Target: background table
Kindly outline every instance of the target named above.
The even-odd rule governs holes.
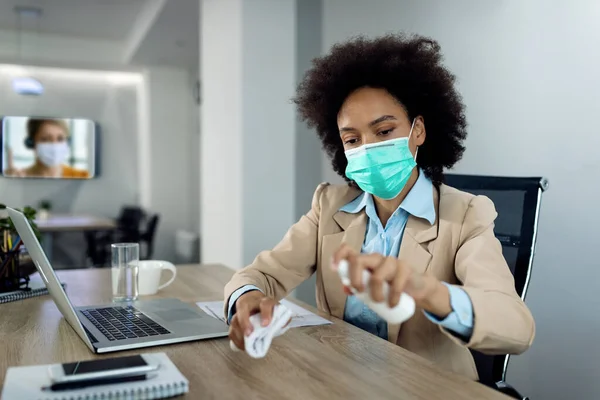
[[[466,378],[440,369],[432,363],[399,347],[337,319],[324,314],[319,314],[333,321],[332,325],[292,329],[274,341],[266,358],[257,360],[251,359],[245,353],[230,351],[228,338],[217,339],[142,349],[99,356],[92,354],[63,318],[48,295],[16,302],[0,305],[0,385],[9,366],[54,363],[159,351],[165,351],[190,382],[190,392],[185,399],[340,399],[459,400],[472,399],[507,400],[505,396]],[[176,281],[155,297],[176,297],[189,303],[221,299],[224,285],[232,275],[232,271],[220,265],[179,266]],[[110,269],[87,269],[58,271],[60,279],[67,284],[67,292],[75,305],[98,304],[110,301]]]
[[[110,231],[114,230],[117,226],[115,220],[108,218],[89,215],[57,214],[51,214],[46,218],[40,219],[36,219],[35,222],[43,236],[42,246],[48,259],[52,262],[53,258],[53,252],[54,234],[63,232]],[[82,261],[84,266],[86,263],[86,255],[84,251]]]
[[[41,232],[59,232],[82,231],[98,231],[115,229],[117,223],[112,219],[87,215],[52,214],[50,214],[47,218],[35,220]]]

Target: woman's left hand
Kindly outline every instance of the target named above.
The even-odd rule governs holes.
[[[396,306],[399,302],[401,293],[405,292],[415,299],[416,306],[440,318],[444,318],[452,312],[448,288],[433,276],[425,274],[419,274],[403,262],[394,257],[386,257],[378,253],[360,254],[344,243],[334,255],[332,268],[336,269],[339,262],[345,259],[349,264],[349,276],[351,286],[359,292],[367,290],[362,281],[362,274],[365,269],[370,271],[369,290],[372,299],[376,302],[387,301],[390,307]],[[389,287],[388,298],[384,299],[383,288],[384,281],[388,283]],[[350,288],[345,288],[347,294],[351,294]]]

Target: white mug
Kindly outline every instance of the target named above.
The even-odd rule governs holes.
[[[165,261],[153,260],[138,261],[139,270],[138,268],[138,295],[151,295],[156,294],[158,290],[165,288],[173,282],[176,276],[176,268],[172,263]],[[160,284],[161,272],[164,270],[168,270],[172,272],[172,276],[169,281],[161,285]]]

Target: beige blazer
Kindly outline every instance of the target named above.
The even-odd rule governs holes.
[[[427,221],[410,215],[402,239],[399,258],[420,273],[428,273],[447,283],[460,285],[469,295],[473,305],[474,315],[473,333],[469,343],[465,343],[429,320],[418,310],[411,319],[401,325],[388,325],[389,341],[426,358],[449,370],[477,379],[477,372],[469,348],[488,354],[517,354],[526,350],[532,343],[535,332],[534,321],[530,312],[515,291],[513,277],[501,252],[501,245],[494,235],[494,221],[497,215],[493,204],[487,197],[468,194],[442,184],[439,190],[434,188],[434,204],[436,208],[436,222],[432,225]],[[338,211],[341,207],[357,197],[362,192],[346,185],[320,184],[314,195],[311,210],[291,227],[283,239],[274,249],[260,253],[251,265],[237,272],[225,288],[225,300],[237,289],[247,284],[255,285],[268,296],[279,300],[316,272],[316,298],[318,309],[343,319],[346,298],[339,277],[330,267],[330,258],[343,242],[360,251],[365,236],[367,217],[364,211],[354,214]]]

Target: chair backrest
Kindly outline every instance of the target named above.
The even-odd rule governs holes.
[[[121,235],[123,240],[127,241],[136,242],[138,241],[141,234],[140,229],[141,224],[145,217],[145,213],[140,207],[134,206],[124,206],[121,210],[119,217],[117,219],[117,228]]]
[[[149,218],[146,229],[141,235],[141,242],[145,242],[146,246],[146,253],[143,258],[148,259],[152,256],[153,250],[153,243],[158,224],[160,218],[159,214],[154,214]]]
[[[548,187],[548,181],[542,177],[523,178],[445,174],[445,183],[457,189],[477,195],[485,195],[493,201],[498,214],[495,224],[495,234],[502,245],[503,254],[514,277],[516,291],[524,301],[530,279],[534,256],[542,194]],[[492,385],[505,379],[509,355],[487,356],[472,350],[481,383]]]

